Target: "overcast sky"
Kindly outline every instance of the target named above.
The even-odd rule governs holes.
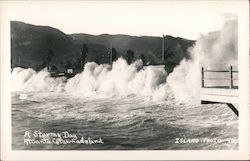
[[[140,35],[157,36],[162,36],[162,34],[176,36],[191,39],[197,39],[200,33],[206,33],[220,29],[223,24],[224,18],[223,14],[231,9],[234,4],[228,3],[226,5],[222,2],[220,3],[216,1],[206,1],[198,2],[185,0],[187,1],[138,1],[134,2],[130,1],[121,2],[109,1],[96,1],[92,2],[88,1],[64,1],[60,2],[56,1],[51,2],[47,1],[31,2],[32,1],[16,2],[9,2],[4,13],[7,13],[11,20],[15,20],[38,25],[46,25],[57,28],[67,34],[76,33],[87,33],[96,35],[105,33],[114,34],[124,34],[142,36]]]

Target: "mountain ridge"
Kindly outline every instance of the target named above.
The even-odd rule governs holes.
[[[11,21],[11,53],[12,67],[18,66],[35,68],[37,64],[41,64],[42,60],[46,58],[47,49],[52,49],[55,55],[52,59],[52,63],[62,69],[66,60],[73,62],[80,56],[82,44],[86,44],[88,46],[89,50],[87,61],[93,61],[99,64],[109,63],[109,53],[111,46],[117,50],[119,56],[125,57],[127,49],[132,49],[135,53],[135,59],[139,58],[142,53],[145,55],[146,61],[155,64],[160,63],[161,59],[161,51],[162,37],[152,36],[132,36],[124,34],[115,34],[115,35],[104,33],[106,34],[95,35],[80,33],[66,34],[58,29],[48,26],[34,25],[18,21]],[[184,58],[189,58],[188,48],[193,46],[195,41],[169,35],[164,36],[165,50],[169,49],[173,50],[174,56],[168,58],[168,61],[172,62],[176,65]]]

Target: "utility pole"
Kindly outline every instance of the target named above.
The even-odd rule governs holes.
[[[110,56],[110,64],[112,64],[112,44],[111,42],[111,46],[110,49],[111,47]]]
[[[162,42],[162,62],[163,64],[165,59],[164,56],[164,49],[165,51],[164,42],[164,35],[163,33]]]
[[[20,59],[21,60],[19,55],[18,57],[18,66],[22,66],[21,65],[20,61],[21,63]]]

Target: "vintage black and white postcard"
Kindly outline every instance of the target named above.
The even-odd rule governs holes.
[[[86,160],[128,160],[209,159],[249,159],[249,110],[249,1],[188,1],[181,1],[0,1],[1,31],[1,151],[4,160],[49,160],[73,160],[77,159]]]

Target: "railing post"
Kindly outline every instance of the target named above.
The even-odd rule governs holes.
[[[230,78],[230,88],[233,88],[233,76],[232,71],[232,67],[231,65],[229,70]]]
[[[201,71],[201,85],[203,89],[204,87],[204,68],[202,66]]]

